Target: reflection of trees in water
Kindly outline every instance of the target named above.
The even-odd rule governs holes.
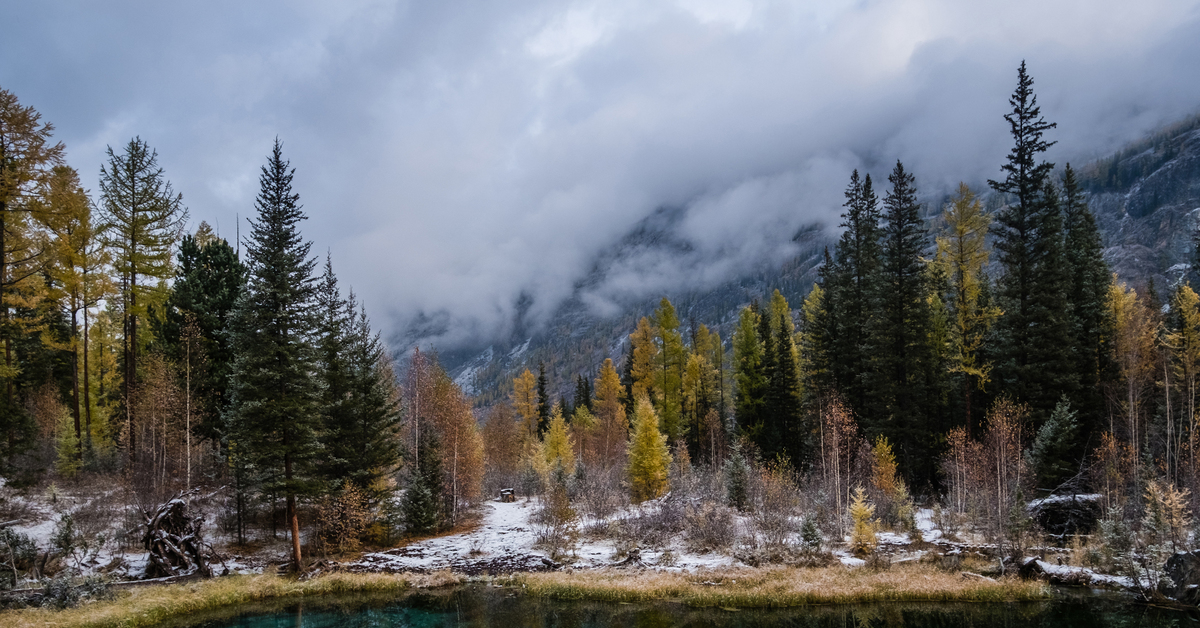
[[[781,609],[737,609],[697,608],[667,601],[628,604],[555,600],[522,596],[511,588],[469,587],[452,590],[414,593],[400,599],[393,596],[361,596],[308,601],[302,606],[257,607],[244,610],[254,616],[212,618],[202,624],[205,628],[333,628],[405,628],[462,626],[509,628],[552,626],[563,628],[598,628],[602,627],[661,628],[681,626],[746,628],[784,626],[803,628],[946,628],[964,626],[975,628],[1009,628],[1017,626],[1044,626],[1048,628],[1071,628],[1121,626],[1175,626],[1195,621],[1187,613],[1130,605],[1125,597],[1082,595],[1051,602],[1019,603],[906,603],[800,607]]]

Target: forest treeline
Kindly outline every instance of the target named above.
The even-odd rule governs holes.
[[[115,478],[134,510],[151,510],[156,503],[195,488],[223,499],[218,522],[237,542],[248,542],[248,528],[284,529],[292,539],[292,563],[302,565],[302,540],[311,545],[355,543],[369,532],[379,543],[403,533],[420,516],[426,531],[455,523],[458,511],[479,496],[483,447],[469,401],[433,360],[415,354],[403,389],[385,348],[356,296],[340,287],[329,255],[320,268],[298,226],[305,217],[278,139],[261,171],[250,234],[233,246],[203,222],[189,234],[187,209],[158,164],[156,151],[137,136],[119,151],[109,147],[95,197],[85,190],[77,172],[65,163],[65,146],[52,140],[53,127],[9,92],[0,90],[0,334],[5,350],[0,376],[0,471],[9,487],[92,478]],[[410,482],[420,486],[403,505],[392,497]]]
[[[929,504],[949,500],[954,511],[1004,527],[1015,504],[1052,494],[1100,493],[1121,520],[1141,518],[1150,488],[1194,509],[1200,487],[1200,440],[1197,433],[1196,374],[1200,366],[1200,298],[1186,280],[1160,294],[1152,283],[1139,291],[1119,281],[1104,261],[1101,237],[1073,167],[1058,168],[1044,159],[1055,124],[1042,117],[1028,72],[1022,63],[1007,115],[1013,146],[989,187],[999,201],[994,212],[986,211],[980,192],[962,184],[932,224],[922,220],[915,177],[898,161],[881,187],[866,173],[853,172],[846,188],[841,237],[825,255],[818,281],[798,308],[778,293],[744,307],[728,344],[702,323],[685,328],[669,300],[638,322],[619,367],[607,360],[593,382],[579,375],[575,393],[553,401],[546,392],[546,374],[527,370],[513,381],[511,400],[518,439],[529,452],[521,463],[520,447],[487,458],[513,470],[566,458],[535,449],[560,450],[563,430],[576,458],[592,468],[622,467],[632,488],[681,460],[724,469],[735,454],[793,475],[836,497],[838,513],[852,500],[851,486],[859,482],[887,505],[911,485]],[[652,413],[665,448],[649,467],[643,459],[652,448],[622,451],[644,440],[638,418]],[[869,479],[882,454],[899,474],[886,490]],[[670,490],[665,470],[655,492],[629,488],[635,501]]]

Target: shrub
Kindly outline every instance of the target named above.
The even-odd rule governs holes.
[[[728,507],[707,502],[687,508],[685,539],[689,550],[700,552],[727,550],[737,540],[737,524],[732,510]]]
[[[872,518],[875,512],[875,506],[867,501],[865,493],[861,486],[855,489],[854,496],[849,508],[849,513],[853,523],[853,528],[851,537],[850,548],[855,555],[865,556],[874,552],[877,543],[876,534],[876,523]]]
[[[318,533],[317,537],[322,550],[327,553],[357,552],[361,545],[361,538],[367,526],[369,515],[365,497],[360,489],[352,483],[347,483],[339,494],[324,496],[317,507]]]
[[[745,511],[749,503],[749,477],[750,471],[749,466],[742,453],[740,444],[736,444],[725,466],[725,476],[726,498],[728,504],[740,511]]]
[[[571,505],[565,483],[557,480],[552,485],[540,508],[534,515],[534,522],[538,527],[538,542],[546,547],[550,552],[552,559],[559,559],[569,551],[574,552],[578,536],[578,515]]]

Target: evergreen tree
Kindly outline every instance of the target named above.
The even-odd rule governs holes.
[[[319,372],[322,385],[321,411],[324,452],[322,459],[323,475],[333,485],[350,482],[365,494],[379,500],[385,495],[384,480],[399,462],[398,435],[400,421],[399,404],[394,375],[380,339],[371,329],[369,321],[352,294],[343,300],[340,294],[329,257],[317,291]]]
[[[423,435],[417,446],[420,451],[417,461],[416,468],[412,470],[402,504],[406,532],[411,536],[431,534],[439,530],[443,518],[442,505],[442,474],[440,448],[436,435],[430,430]]]
[[[1037,160],[1053,143],[1043,139],[1044,132],[1057,126],[1044,120],[1032,89],[1033,81],[1022,62],[1018,72],[1018,85],[1010,99],[1012,112],[1006,115],[1015,144],[1001,170],[1007,175],[1003,181],[988,180],[991,188],[1008,196],[1009,202],[997,215],[993,226],[997,237],[996,248],[1005,271],[999,284],[1000,305],[1006,314],[998,322],[999,341],[996,370],[1002,389],[1029,406],[1033,417],[1045,417],[1063,392],[1073,393],[1069,325],[1067,320],[1065,274],[1060,207],[1048,177],[1054,164]]]
[[[594,408],[591,387],[589,381],[582,375],[578,375],[574,395],[574,401],[573,405],[575,410],[582,408],[586,408],[589,412],[594,412]]]
[[[825,292],[830,325],[826,335],[829,341],[829,370],[832,382],[856,412],[865,413],[874,405],[873,392],[870,386],[872,377],[870,328],[876,315],[875,303],[881,263],[879,215],[878,203],[869,174],[861,179],[856,169],[846,192],[846,211],[842,214],[844,231],[836,246],[832,264],[828,260],[822,269],[822,287]]]
[[[1071,307],[1070,328],[1075,370],[1078,377],[1077,409],[1081,418],[1082,433],[1078,443],[1095,442],[1104,428],[1104,403],[1103,382],[1111,377],[1112,368],[1107,340],[1112,334],[1112,322],[1107,305],[1107,296],[1112,274],[1103,256],[1103,246],[1096,222],[1084,199],[1073,169],[1067,164],[1064,172],[1062,205],[1064,218],[1066,270],[1069,274],[1067,298]],[[1072,452],[1078,458],[1085,453],[1077,446]]]
[[[174,192],[157,161],[157,153],[139,137],[134,137],[126,146],[122,155],[117,155],[110,146],[106,151],[108,163],[102,167],[100,181],[101,205],[107,226],[105,244],[113,251],[113,266],[119,278],[120,304],[123,321],[122,373],[123,377],[122,403],[127,439],[126,447],[131,463],[136,456],[138,427],[131,396],[137,385],[138,358],[149,337],[141,331],[140,323],[152,305],[160,304],[165,296],[158,284],[172,276],[171,257],[172,249],[187,218],[181,195]]]
[[[317,435],[320,425],[319,386],[313,386],[312,375],[318,368],[313,342],[318,327],[314,309],[315,290],[313,272],[317,260],[309,257],[310,243],[303,240],[297,224],[305,219],[292,188],[293,171],[282,157],[281,144],[277,139],[270,157],[260,176],[261,189],[255,203],[259,218],[251,221],[252,232],[246,243],[249,272],[248,286],[239,298],[231,319],[231,345],[234,349],[234,367],[231,379],[230,423],[233,439],[262,476],[265,490],[285,497],[292,542],[293,569],[302,569],[297,498],[316,493],[315,468],[319,446]]]
[[[768,383],[763,367],[763,347],[758,335],[759,315],[753,303],[740,312],[738,325],[733,336],[735,395],[735,417],[738,428],[752,439],[756,439],[762,428],[762,416],[766,390]]]
[[[1077,469],[1070,463],[1078,438],[1079,426],[1069,400],[1064,396],[1058,403],[1050,417],[1039,429],[1032,445],[1025,455],[1039,488],[1054,491],[1066,480],[1077,473]]]
[[[539,371],[537,381],[538,436],[542,438],[548,428],[551,414],[551,404],[549,398],[547,387],[548,386],[544,363],[539,361]]]
[[[151,318],[158,342],[168,356],[178,361],[182,358],[181,334],[186,320],[192,318],[199,329],[199,343],[207,359],[197,387],[197,395],[202,401],[202,419],[196,429],[197,434],[205,438],[220,439],[225,437],[227,431],[220,419],[228,409],[228,390],[232,367],[233,351],[227,331],[230,315],[247,281],[247,269],[240,261],[232,246],[224,239],[212,235],[206,224],[202,223],[196,234],[184,236],[180,242],[172,290],[166,301],[162,318]]]
[[[926,302],[930,292],[922,255],[928,244],[928,238],[919,214],[914,177],[898,162],[888,180],[893,186],[885,198],[882,256],[882,265],[876,285],[878,312],[869,330],[873,337],[869,344],[877,349],[873,355],[874,395],[879,402],[875,412],[864,414],[864,428],[871,435],[883,435],[898,447],[903,469],[923,480],[931,480],[934,471],[929,450],[933,435],[930,417],[937,414],[938,390],[933,386],[934,356],[928,340],[932,329],[931,312]]]

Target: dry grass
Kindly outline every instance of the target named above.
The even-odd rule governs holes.
[[[29,609],[0,612],[0,626],[52,626],[58,628],[93,627],[132,628],[160,625],[183,617],[267,601],[359,594],[394,593],[416,588],[428,588],[458,584],[462,579],[447,572],[426,575],[402,574],[331,574],[307,581],[268,575],[225,577],[185,584],[141,587],[119,593],[118,599],[110,602],[97,602],[69,610]]]
[[[629,602],[668,599],[694,606],[744,608],[778,608],[814,604],[841,604],[883,602],[1002,602],[1044,600],[1050,597],[1051,589],[1042,583],[1008,579],[992,582],[966,578],[925,565],[906,565],[882,572],[841,567],[733,569],[688,574],[607,570],[580,572],[531,573],[513,576],[512,584],[523,585],[528,594],[563,599],[584,599],[602,601]]]

